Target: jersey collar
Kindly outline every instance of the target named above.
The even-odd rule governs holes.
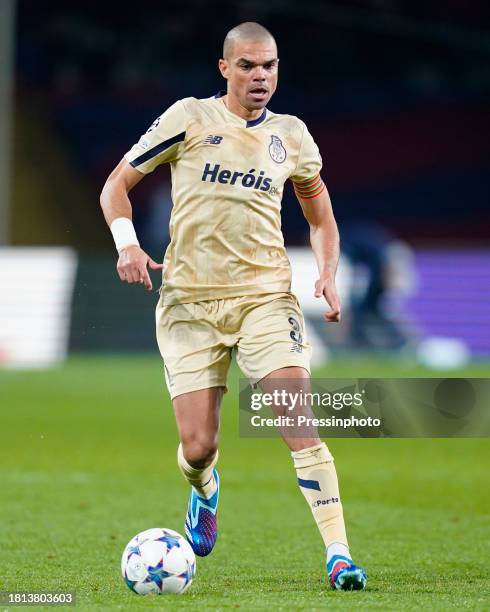
[[[261,123],[265,120],[267,113],[267,108],[264,108],[262,113],[257,119],[253,120],[247,121],[246,126],[248,128],[253,127]]]
[[[267,114],[267,108],[264,108],[262,114],[256,119],[248,121],[246,121],[246,128],[254,127],[258,125],[263,122],[266,118]],[[220,90],[215,94],[214,98],[220,98],[227,94],[228,93],[224,90]]]

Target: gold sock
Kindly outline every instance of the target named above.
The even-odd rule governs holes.
[[[337,477],[333,457],[324,442],[320,444],[300,451],[291,453],[298,478],[298,483],[303,494],[309,504],[326,547],[335,542],[348,546]]]
[[[218,451],[212,460],[211,464],[202,469],[192,467],[185,458],[183,453],[182,444],[179,444],[177,456],[179,467],[184,477],[193,487],[198,495],[199,496],[208,499],[215,493],[217,486],[213,473],[213,470],[218,460]]]

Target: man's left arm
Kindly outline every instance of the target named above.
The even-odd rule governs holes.
[[[331,310],[325,313],[324,317],[327,322],[339,322],[341,317],[341,310],[339,297],[336,289],[335,280],[340,251],[339,240],[339,234],[330,199],[327,189],[318,174],[316,180],[318,184],[316,188],[311,184],[294,182],[295,193],[302,208],[304,215],[310,226],[310,242],[317,264],[319,272],[319,277],[315,284],[315,297],[324,296]]]

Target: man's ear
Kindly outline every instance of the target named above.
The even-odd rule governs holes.
[[[223,78],[228,79],[229,73],[229,66],[227,60],[223,59],[219,59],[218,66],[219,69],[223,77]]]

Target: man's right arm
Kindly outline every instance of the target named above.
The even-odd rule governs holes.
[[[119,240],[123,241],[118,246],[119,258],[117,264],[117,271],[121,280],[130,283],[138,282],[144,284],[148,290],[152,290],[152,283],[147,268],[148,264],[154,270],[163,269],[163,264],[159,264],[153,261],[140,247],[132,226],[132,207],[128,195],[131,190],[145,175],[134,168],[123,158],[109,176],[102,190],[100,197],[100,202],[106,222],[111,229],[116,240],[116,246]]]
[[[128,194],[135,185],[138,184],[145,175],[135,169],[123,158],[109,176],[102,190],[100,198],[100,203],[107,223],[110,227],[113,221],[119,217],[126,217],[131,219],[132,215],[132,209]]]
[[[101,193],[100,202],[107,222],[113,234],[119,254],[117,269],[120,280],[131,283],[138,282],[144,284],[149,291],[153,288],[148,272],[147,266],[155,270],[163,268],[163,264],[156,264],[140,247],[132,223],[132,208],[128,195],[132,188],[146,175],[163,163],[174,162],[178,160],[184,148],[187,125],[189,117],[184,100],[175,103],[153,122],[150,127],[127,153],[108,178]]]

